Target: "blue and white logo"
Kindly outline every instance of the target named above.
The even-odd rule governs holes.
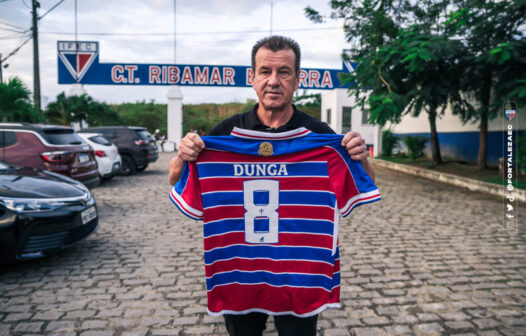
[[[86,73],[95,60],[98,54],[98,42],[74,41],[58,41],[58,56],[73,78],[76,82],[80,82],[82,78]]]

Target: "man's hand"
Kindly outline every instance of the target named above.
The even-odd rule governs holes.
[[[204,143],[198,134],[190,132],[182,139],[179,145],[178,152],[178,157],[184,161],[196,161],[199,154],[205,147]]]
[[[352,159],[356,161],[362,161],[368,157],[367,147],[364,140],[359,133],[355,132],[347,132],[344,137],[341,144],[347,151]]]
[[[205,147],[205,145],[201,138],[195,133],[190,132],[181,141],[179,145],[178,151],[178,155],[171,159],[169,166],[169,184],[174,185],[179,180],[183,170],[186,161],[193,161],[197,160],[199,154]]]
[[[367,147],[364,140],[359,133],[355,132],[347,132],[342,140],[341,145],[345,148],[352,159],[361,162],[364,169],[374,182],[375,177],[373,168],[367,159],[368,155]]]

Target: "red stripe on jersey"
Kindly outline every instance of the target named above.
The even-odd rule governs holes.
[[[281,205],[277,211],[280,218],[289,219],[296,219],[298,218],[303,219],[324,220],[333,221],[334,219],[334,212],[335,210],[327,206],[316,206],[294,205]],[[204,222],[206,223],[212,221],[221,220],[227,218],[243,218],[246,211],[242,205],[229,206],[220,206],[211,208],[207,208],[204,212]]]
[[[206,277],[210,277],[215,274],[225,272],[236,270],[245,271],[268,271],[274,273],[291,273],[314,274],[323,274],[329,277],[332,277],[334,272],[339,272],[339,261],[335,261],[338,263],[338,269],[336,269],[336,263],[334,266],[323,262],[292,260],[283,260],[259,259],[252,259],[234,258],[234,259],[218,261],[210,265],[205,266]]]
[[[279,243],[269,245],[290,246],[305,246],[317,248],[317,247],[322,248],[332,249],[333,239],[331,236],[314,234],[291,233],[279,232]],[[236,244],[242,244],[251,246],[256,244],[246,243],[245,238],[245,232],[234,232],[210,237],[204,239],[204,250],[208,251],[214,248],[224,247]]]
[[[187,205],[188,204],[184,204],[178,199],[177,199],[173,190],[173,188],[170,193],[171,199],[177,203],[180,207],[180,208],[186,212],[190,215],[198,218],[202,218],[202,214],[203,213],[199,214],[194,211],[194,209],[190,209]]]
[[[326,177],[290,177],[284,178],[270,177],[272,178],[265,177],[266,180],[276,180],[280,182],[280,190],[283,191],[294,190],[317,191],[330,191],[329,179]],[[256,179],[252,177],[227,179],[220,177],[216,178],[208,178],[200,181],[202,190],[203,193],[221,191],[243,191],[243,181],[248,180],[252,180]]]
[[[330,292],[320,288],[272,287],[266,284],[250,285],[229,284],[231,285],[217,286],[208,292],[208,309],[213,313],[218,313],[225,310],[236,311],[240,312],[252,309],[262,309],[271,312],[294,312],[295,314],[302,315],[310,313],[324,305],[329,303],[339,303],[340,286],[336,287]]]

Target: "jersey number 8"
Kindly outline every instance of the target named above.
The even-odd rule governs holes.
[[[279,181],[273,180],[249,180],[243,182],[244,206],[246,211],[244,215],[245,231],[245,241],[248,243],[277,243],[279,231],[279,218],[277,210],[279,207]],[[261,221],[268,222],[268,227],[262,230],[256,228],[256,221]],[[256,193],[265,196],[260,198],[256,199]]]

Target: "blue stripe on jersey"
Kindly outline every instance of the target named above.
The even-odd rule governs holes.
[[[337,151],[342,158],[346,164],[352,175],[359,193],[365,193],[377,189],[377,188],[365,171],[360,161],[355,163],[357,164],[352,164],[353,160],[350,158],[348,153],[343,147],[334,145],[330,145],[330,147]]]
[[[331,221],[315,220],[289,219],[279,219],[279,232],[294,233],[303,233],[324,234],[333,235],[334,225]],[[245,232],[245,225],[243,217],[238,219],[225,219],[204,224],[204,237],[206,238],[210,236],[228,233],[231,232]]]
[[[241,258],[264,258],[276,260],[297,260],[320,261],[330,263],[334,263],[334,256],[332,256],[332,250],[326,249],[307,247],[272,246],[266,245],[233,245],[222,248],[217,248],[204,253],[205,264],[208,265],[220,260],[226,260],[230,259],[234,256]]]
[[[181,195],[186,187],[187,183],[188,183],[188,179],[190,172],[189,165],[187,161],[184,166],[182,174],[178,182],[176,183],[175,188],[175,192],[180,195]]]
[[[215,286],[233,284],[231,283],[252,284],[268,284],[274,286],[307,287],[314,287],[323,288],[330,292],[333,288],[335,283],[339,283],[339,273],[335,273],[333,277],[337,277],[338,282],[332,280],[336,280],[323,275],[288,273],[278,273],[280,274],[262,271],[253,272],[234,271],[230,272],[216,274],[211,277],[206,279],[207,291],[212,290]]]
[[[279,191],[279,205],[286,205],[296,204],[301,205],[310,205],[329,206],[334,207],[335,203],[335,198],[334,194],[330,192],[302,191]],[[242,191],[237,192],[234,191],[230,192],[214,192],[202,194],[203,207],[204,209],[215,206],[230,205],[243,205],[244,201],[244,195]],[[268,205],[268,192],[267,192],[266,200],[263,193],[259,195],[255,193],[254,198],[257,205]]]
[[[238,178],[245,177],[276,177],[289,176],[293,177],[310,176],[328,176],[328,171],[327,164],[323,162],[275,163],[242,163],[244,162],[234,163],[201,162],[197,164],[199,179],[210,177],[234,177]]]

